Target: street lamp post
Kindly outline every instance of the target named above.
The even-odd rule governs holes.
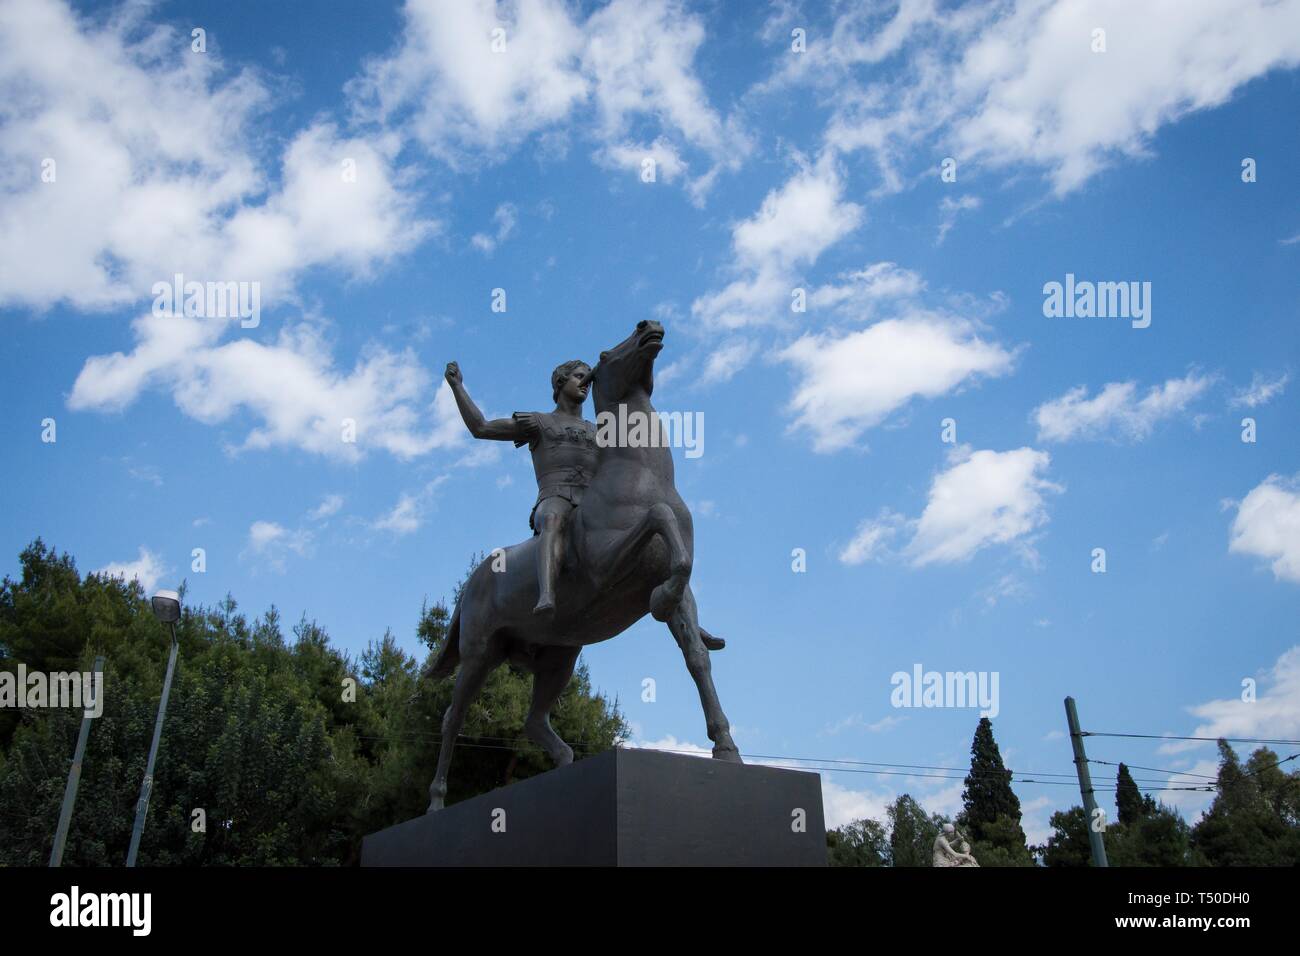
[[[49,863],[50,868],[61,866],[65,846],[77,794],[84,756],[93,718],[90,711],[83,709],[83,719],[74,752],[73,760],[70,770]],[[95,658],[93,674],[99,676],[101,682],[105,658],[101,655]],[[96,693],[102,694],[102,682],[96,685]]]
[[[153,612],[159,621],[169,626],[172,640],[168,665],[162,691],[158,713],[139,799],[126,864],[127,868],[135,866],[150,801],[155,762],[158,749],[176,661],[178,647],[175,631],[175,623],[180,617],[180,604],[179,595],[176,591],[164,590],[158,592],[152,599]]]

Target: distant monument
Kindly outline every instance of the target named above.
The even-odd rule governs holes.
[[[957,832],[954,824],[944,824],[940,833],[936,837],[933,845],[932,866],[937,867],[979,867],[978,863],[970,852],[970,844],[963,840],[957,849],[952,845],[957,836]]]
[[[693,558],[693,518],[675,488],[671,449],[658,440],[660,420],[651,403],[654,361],[663,347],[664,329],[657,321],[641,321],[624,341],[602,353],[594,369],[577,360],[560,365],[552,375],[554,412],[516,413],[512,418],[486,421],[465,391],[459,366],[450,362],[446,375],[467,426],[475,436],[530,445],[540,490],[531,520],[534,537],[493,554],[471,573],[451,618],[446,639],[427,675],[450,676],[459,667],[451,704],[444,715],[437,769],[430,787],[430,813],[444,808],[451,757],[467,710],[493,669],[508,661],[534,673],[533,699],[523,729],[560,767],[573,762],[573,751],[550,726],[549,711],[568,683],[582,647],[617,636],[647,614],[668,624],[699,691],[714,759],[742,763],[712,681],[709,652],[724,646],[700,627],[690,581]],[[580,414],[589,388],[594,390],[595,410],[649,425],[627,434],[650,439],[604,443]]]

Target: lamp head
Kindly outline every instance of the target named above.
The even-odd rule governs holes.
[[[152,597],[152,609],[159,623],[172,624],[180,620],[180,601],[179,594],[173,590],[161,590]]]

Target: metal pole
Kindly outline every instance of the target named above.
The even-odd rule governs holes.
[[[66,786],[65,793],[49,862],[49,867],[60,867],[78,788],[84,754],[93,717],[85,709],[85,701],[83,696],[83,717]],[[102,655],[95,659],[93,673],[100,676],[96,689],[102,696],[102,675],[105,659]],[[99,706],[103,700],[96,702]]]
[[[172,642],[168,665],[146,769],[137,807],[131,840],[126,863],[127,868],[135,866],[149,805],[153,781],[153,772],[167,706],[178,648],[173,624],[169,625],[171,629]]]
[[[1098,805],[1095,798],[1074,699],[1067,696],[1064,702],[1085,814],[1092,856],[1092,864],[1096,867],[1108,867],[1102,832],[1094,827],[1094,822],[1097,818]]]

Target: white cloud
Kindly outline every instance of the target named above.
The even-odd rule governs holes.
[[[1268,671],[1261,675],[1257,683],[1255,701],[1249,702],[1237,697],[1212,700],[1187,708],[1200,722],[1188,736],[1215,738],[1295,739],[1300,736],[1300,644],[1283,652]],[[1211,746],[1208,741],[1170,741],[1160,746],[1161,753],[1178,753]]]
[[[913,566],[964,561],[990,545],[1017,544],[1028,552],[1030,546],[1023,539],[1048,521],[1044,494],[1063,490],[1043,477],[1051,462],[1048,453],[1026,447],[1004,452],[985,450],[959,453],[949,469],[936,476],[930,488],[929,499],[905,553]]]
[[[750,340],[736,339],[725,343],[714,350],[708,358],[698,380],[699,384],[707,384],[725,382],[732,378],[749,363],[757,352],[757,344]]]
[[[939,204],[941,219],[936,240],[936,244],[942,244],[948,234],[954,226],[959,215],[963,212],[972,211],[980,207],[981,201],[978,196],[966,195],[956,200],[949,197],[944,197]]]
[[[389,56],[372,60],[349,87],[360,110],[368,117],[387,122],[409,107],[408,130],[430,152],[454,163],[462,150],[494,152],[513,147],[536,130],[561,119],[588,94],[588,83],[577,67],[583,37],[563,3],[552,0],[519,0],[512,11],[489,0],[412,0],[405,5],[401,46]],[[494,53],[493,44],[504,40],[504,49]]]
[[[674,735],[667,735],[655,741],[639,740],[627,742],[623,745],[633,749],[647,749],[680,753],[688,756],[711,757],[712,753],[711,746],[702,746],[688,741],[678,740]]]
[[[1023,600],[1029,593],[1028,587],[1017,575],[1009,573],[1000,577],[997,582],[982,590],[980,594],[984,601],[986,609],[991,609],[1004,600]]]
[[[596,158],[608,164],[624,165],[629,156],[628,130],[651,120],[662,132],[656,147],[669,166],[663,177],[672,180],[685,168],[679,156],[682,147],[696,148],[708,156],[714,168],[690,185],[697,200],[709,187],[718,168],[735,168],[749,152],[750,142],[734,120],[724,120],[710,105],[692,64],[705,36],[703,21],[677,0],[615,0],[594,11],[585,21],[560,0],[518,0],[509,4],[486,0],[408,0],[404,10],[405,28],[400,46],[387,56],[372,60],[349,88],[359,116],[384,123],[398,123],[429,152],[456,167],[466,167],[478,159],[499,160],[536,133],[547,136],[581,109],[591,108],[585,131],[597,141]],[[493,30],[504,30],[504,50],[493,52]]]
[[[196,281],[259,281],[263,302],[290,295],[296,274],[314,265],[330,264],[363,276],[376,264],[411,249],[436,226],[415,216],[412,196],[397,187],[403,176],[391,166],[398,144],[392,135],[366,140],[342,136],[334,126],[321,121],[289,138],[277,184],[253,148],[262,141],[248,127],[270,103],[270,93],[250,70],[227,76],[215,51],[191,55],[188,41],[171,28],[143,24],[144,6],[128,5],[106,23],[78,19],[56,0],[12,0],[0,7],[0,120],[0,250],[0,303],[44,309],[63,301],[83,309],[101,309],[149,299],[152,285],[180,273]],[[344,182],[342,160],[355,161],[355,182]],[[54,160],[54,182],[41,181],[45,159]]]
[[[1235,407],[1255,408],[1267,404],[1282,393],[1289,380],[1289,374],[1285,373],[1274,379],[1267,379],[1260,372],[1253,373],[1251,384],[1247,387],[1237,389],[1230,400],[1230,406]]]
[[[965,445],[951,453],[949,467],[934,478],[922,516],[910,521],[886,508],[877,519],[864,521],[851,542],[840,554],[840,561],[855,565],[871,558],[900,557],[913,567],[965,561],[987,546],[1012,545],[1030,562],[1036,559],[1030,535],[1049,521],[1044,495],[1064,490],[1044,477],[1050,463],[1050,455],[1027,447],[1005,452],[986,450],[972,451]],[[987,604],[992,605],[1001,597],[1018,596],[1024,587],[1010,574],[984,593]],[[898,551],[886,550],[895,535],[910,534],[910,540]]]
[[[312,532],[302,529],[290,530],[276,522],[257,520],[250,525],[247,542],[241,557],[246,558],[251,556],[278,573],[285,573],[288,557],[291,553],[301,557],[309,556],[313,538]]]
[[[138,556],[135,561],[113,562],[94,572],[100,576],[120,578],[127,582],[134,580],[138,581],[145,595],[150,596],[154,593],[160,580],[169,570],[163,563],[161,557],[142,545],[138,551]]]
[[[424,525],[438,487],[447,480],[448,475],[441,475],[414,492],[403,492],[392,509],[372,522],[372,528],[379,531],[388,531],[400,537],[413,533]]]
[[[873,722],[869,723],[864,720],[862,714],[858,713],[846,717],[824,728],[820,735],[833,736],[850,729],[857,729],[864,730],[870,733],[879,733],[890,729],[903,723],[907,718],[895,715],[890,715]]]
[[[750,325],[776,323],[788,316],[799,270],[815,262],[824,250],[858,227],[864,218],[861,206],[843,200],[844,184],[831,154],[824,154],[815,165],[805,165],[783,185],[767,193],[757,213],[733,227],[734,271],[740,276],[720,291],[700,297],[692,305],[692,314],[708,328],[735,329]]]
[[[809,305],[820,308],[829,307],[844,312],[853,311],[856,318],[867,318],[881,305],[914,298],[926,289],[926,283],[919,273],[888,261],[882,261],[870,265],[861,270],[842,274],[840,284],[830,284],[817,288],[809,297]]]
[[[1152,386],[1140,399],[1135,382],[1113,382],[1106,385],[1093,397],[1087,398],[1087,386],[1079,386],[1040,406],[1033,413],[1040,441],[1064,441],[1101,438],[1113,435],[1136,441],[1147,438],[1158,423],[1181,413],[1208,389],[1214,379],[1191,371],[1186,377],[1167,380],[1163,385]]]
[[[793,366],[801,378],[789,405],[795,419],[789,430],[810,433],[816,452],[832,452],[852,445],[866,431],[915,398],[935,398],[969,383],[981,376],[1000,376],[1011,372],[1016,354],[979,337],[971,323],[936,313],[915,310],[900,318],[883,320],[863,330],[841,334],[806,334],[778,353],[777,357]]]
[[[309,520],[319,521],[337,514],[341,509],[344,503],[344,496],[337,494],[329,494],[324,497],[319,505],[308,514]]]
[[[898,533],[905,521],[904,517],[885,508],[876,519],[866,519],[860,525],[852,540],[840,552],[839,559],[843,564],[854,565],[879,557],[883,554],[888,542]]]
[[[485,254],[489,255],[513,233],[517,220],[516,209],[512,203],[501,203],[495,211],[493,218],[495,229],[493,234],[477,233],[471,238],[471,244],[477,249]]]
[[[1188,4],[1179,0],[1110,0],[971,4],[937,13],[933,2],[901,2],[894,17],[881,25],[876,8],[854,9],[837,19],[829,53],[783,69],[778,81],[808,80],[836,88],[839,110],[827,133],[827,143],[840,150],[872,149],[888,189],[902,186],[906,151],[915,148],[928,168],[939,148],[960,160],[996,167],[1023,165],[1044,169],[1058,195],[1074,190],[1118,158],[1147,156],[1156,131],[1192,112],[1223,104],[1243,85],[1273,69],[1294,67],[1300,60],[1300,4],[1291,0],[1240,0],[1227,18],[1214,4]],[[902,74],[887,86],[870,70],[854,80],[856,65],[873,63],[904,48],[908,51]],[[1106,31],[1106,52],[1092,52],[1094,28]]]
[[[438,393],[428,407],[432,378],[409,349],[396,353],[375,345],[365,348],[350,372],[337,368],[318,327],[305,323],[285,328],[272,345],[244,337],[217,345],[221,330],[202,320],[148,313],[133,322],[137,347],[130,352],[88,358],[74,385],[67,404],[74,410],[118,411],[128,406],[148,387],[169,388],[180,411],[206,424],[222,423],[243,412],[257,421],[240,446],[244,449],[294,448],[352,461],[368,450],[379,448],[403,460],[462,443],[463,438],[453,400]],[[345,420],[355,421],[355,441],[345,441]]]
[[[607,166],[629,170],[641,178],[647,167],[647,160],[653,160],[654,181],[672,182],[687,171],[687,164],[666,138],[661,137],[650,144],[620,143],[607,145],[596,157]]]
[[[1300,476],[1288,479],[1275,474],[1269,476],[1247,494],[1237,506],[1237,513],[1230,529],[1229,552],[1253,556],[1269,561],[1275,578],[1300,584]]]

